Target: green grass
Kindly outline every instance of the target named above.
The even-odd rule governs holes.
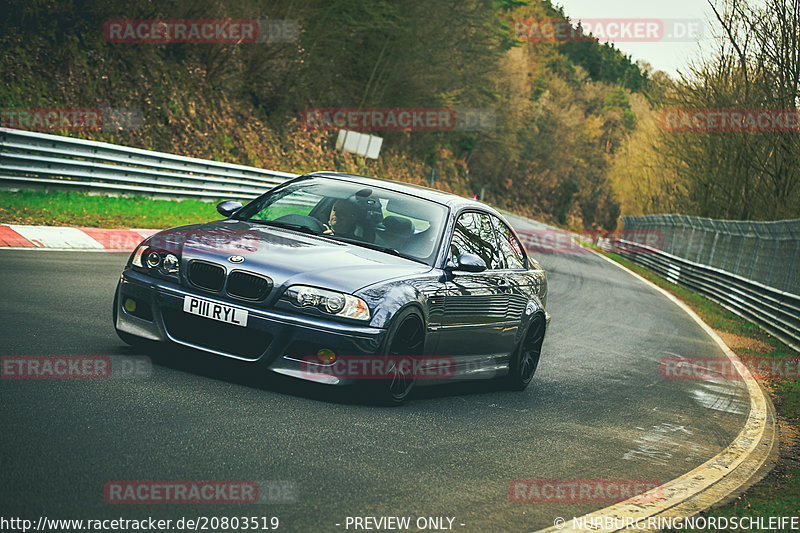
[[[76,226],[110,228],[145,228],[158,229],[193,223],[199,223],[222,218],[216,211],[216,204],[195,200],[172,201],[168,200],[155,200],[139,196],[111,197],[78,192],[52,191],[32,191],[22,190],[16,192],[0,191],[0,223],[28,224],[54,226]]]
[[[72,226],[110,228],[138,228],[159,229],[188,224],[205,222],[222,218],[216,211],[216,204],[194,200],[171,201],[167,200],[155,200],[141,196],[111,197],[80,192],[20,190],[16,192],[0,191],[0,224],[22,224],[56,226]],[[286,214],[307,214],[311,207],[291,205],[275,205],[259,214],[258,219],[270,220]],[[427,221],[413,219],[417,228],[426,229]],[[384,209],[384,215],[392,214]]]
[[[800,514],[800,447],[800,381],[786,379],[763,382],[775,405],[779,420],[781,434],[780,457],[776,466],[767,476],[728,504],[714,506],[700,514],[709,517],[764,517],[795,516]],[[797,358],[798,354],[773,337],[764,332],[759,327],[732,313],[713,301],[663,279],[652,272],[616,254],[604,252],[591,245],[595,250],[614,260],[671,293],[688,305],[708,324],[717,331],[732,334],[759,342],[760,349],[740,347],[731,348],[742,359],[753,357]],[[665,530],[679,532],[702,530]],[[728,529],[724,531],[741,531],[737,529]]]

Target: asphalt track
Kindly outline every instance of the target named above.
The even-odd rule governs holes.
[[[278,516],[282,531],[344,531],[347,516],[452,517],[455,531],[527,531],[551,526],[555,517],[572,518],[607,506],[607,502],[518,503],[509,499],[509,485],[516,480],[655,480],[666,482],[694,468],[721,451],[736,437],[748,413],[749,401],[741,381],[664,380],[658,362],[665,357],[723,357],[721,350],[691,318],[661,294],[592,253],[555,253],[537,255],[549,274],[551,323],[538,372],[531,387],[522,393],[504,391],[491,382],[470,382],[417,389],[410,403],[398,409],[364,405],[353,391],[261,375],[243,363],[175,348],[154,352],[138,352],[123,345],[113,331],[110,315],[114,286],[128,254],[0,250],[0,355],[148,355],[154,366],[149,378],[126,380],[0,380],[0,514],[4,517],[97,519],[102,518]],[[105,483],[116,480],[252,480],[294,487],[292,502],[244,505],[108,504],[103,497]]]

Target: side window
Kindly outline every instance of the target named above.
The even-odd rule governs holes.
[[[461,215],[457,220],[450,248],[450,259],[454,261],[462,253],[470,253],[481,257],[490,269],[496,269],[503,268],[502,257],[497,248],[493,229],[489,218],[485,215],[472,212],[468,212]]]
[[[491,217],[497,231],[498,247],[505,260],[506,268],[511,269],[526,269],[526,261],[524,252],[520,243],[511,230],[506,224],[496,217]]]

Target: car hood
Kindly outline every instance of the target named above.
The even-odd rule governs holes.
[[[209,223],[179,227],[163,231],[151,237],[149,245],[170,250],[179,249],[184,269],[190,260],[204,260],[222,265],[229,271],[236,269],[254,272],[271,277],[275,287],[304,284],[352,293],[361,288],[389,279],[424,273],[432,270],[428,265],[368,248],[284,229],[235,220],[226,220]],[[230,261],[231,257],[242,261],[237,263]]]

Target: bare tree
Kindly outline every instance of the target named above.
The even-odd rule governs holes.
[[[699,215],[743,219],[787,218],[800,216],[800,167],[798,161],[800,138],[797,116],[800,97],[800,0],[769,0],[764,4],[742,0],[708,0],[720,29],[717,33],[716,52],[711,60],[691,65],[689,71],[666,97],[665,106],[699,109],[765,109],[777,114],[782,111],[795,114],[794,122],[779,122],[773,131],[664,132],[661,139],[665,165],[682,177],[688,189],[688,204],[682,210]]]

